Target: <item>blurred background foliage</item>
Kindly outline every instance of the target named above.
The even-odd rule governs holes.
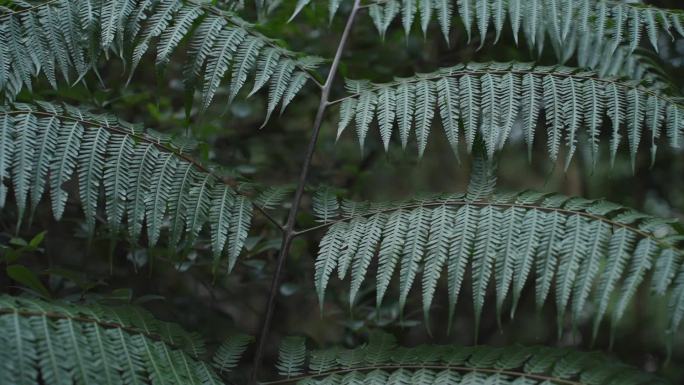
[[[217,343],[234,331],[257,334],[266,303],[280,235],[258,214],[243,257],[233,273],[212,275],[207,241],[190,250],[147,249],[145,239],[136,244],[112,238],[102,223],[94,237],[87,237],[77,203],[69,205],[64,222],[53,222],[49,207],[43,205],[30,225],[15,230],[16,219],[11,208],[3,211],[0,220],[0,285],[3,291],[17,294],[28,290],[38,295],[82,301],[140,302],[163,319],[173,320]],[[310,84],[281,116],[272,118],[267,127],[260,129],[265,110],[265,94],[239,98],[228,106],[226,91],[219,92],[210,110],[200,115],[194,108],[187,117],[184,108],[187,96],[183,89],[182,60],[172,60],[161,77],[150,57],[142,62],[126,88],[127,67],[116,59],[100,65],[101,83],[90,73],[89,84],[100,84],[88,89],[81,83],[52,90],[48,87],[35,87],[39,99],[87,105],[114,113],[123,119],[173,135],[192,137],[201,143],[193,155],[204,163],[221,166],[240,178],[252,181],[243,188],[292,183],[298,174],[319,97],[316,87]],[[356,306],[350,310],[346,285],[334,280],[323,313],[319,313],[313,282],[313,261],[321,233],[312,232],[296,240],[285,272],[266,361],[275,362],[277,343],[283,335],[306,335],[321,345],[359,342],[369,329],[382,327],[398,335],[405,345],[431,342],[473,344],[472,310],[469,301],[461,301],[451,336],[446,334],[446,298],[436,297],[430,336],[422,322],[419,296],[413,295],[403,318],[390,300],[376,310],[373,292],[363,292]],[[346,197],[359,200],[403,199],[422,193],[463,191],[468,176],[469,158],[463,151],[457,159],[441,132],[431,136],[425,156],[419,160],[414,140],[404,152],[396,141],[385,154],[376,130],[361,153],[351,129],[336,142],[337,118],[335,107],[327,116],[313,162],[310,186],[330,185]],[[562,166],[550,164],[542,145],[535,149],[530,163],[521,137],[514,137],[500,155],[499,188],[510,190],[536,189],[611,200],[657,215],[684,219],[684,158],[663,148],[652,167],[648,152],[641,152],[633,174],[628,155],[622,152],[612,170],[605,161],[592,171],[588,153],[577,156],[566,173]],[[394,24],[382,42],[368,17],[358,19],[340,68],[343,77],[369,79],[379,82],[473,60],[556,62],[549,49],[540,59],[522,44],[516,47],[510,34],[502,36],[500,43],[479,49],[477,36],[468,44],[463,28],[453,28],[449,47],[434,24],[425,38],[417,30],[408,37]],[[661,370],[675,383],[684,383],[684,335],[677,335],[671,363],[663,367],[667,354],[664,348],[664,303],[656,303],[645,291],[617,331],[613,351],[621,359],[649,370]],[[268,16],[257,15],[251,1],[246,0],[242,14],[268,36],[279,36],[291,49],[331,59],[345,21],[342,16],[328,24],[327,1],[316,2],[291,23],[285,23],[296,1],[286,0]],[[514,320],[506,320],[499,330],[492,301],[488,301],[478,342],[497,345],[515,343],[573,345],[589,350],[587,321],[573,333],[569,324],[563,340],[556,340],[553,305],[536,314],[532,301],[525,303]],[[679,91],[684,87],[684,40],[672,41],[661,35],[659,56],[664,70]],[[297,218],[300,228],[314,225],[313,218],[305,208]],[[684,8],[681,0],[648,1],[666,8]],[[288,203],[273,210],[273,216],[284,222]],[[343,80],[338,77],[332,98],[343,96]],[[594,348],[608,349],[606,336]],[[309,208],[309,194],[303,203]]]

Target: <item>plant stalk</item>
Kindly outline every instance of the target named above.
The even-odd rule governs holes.
[[[349,15],[326,80],[323,85],[319,105],[314,121],[311,137],[306,151],[297,186],[284,230],[282,242],[275,271],[273,277],[266,311],[260,333],[254,358],[253,369],[250,380],[250,384],[256,385],[263,358],[267,338],[269,334],[283,268],[288,257],[292,241],[296,235],[295,224],[307,180],[325,112],[329,104],[329,96],[345,46],[347,42],[358,11],[361,7],[361,0],[354,0],[353,7]]]

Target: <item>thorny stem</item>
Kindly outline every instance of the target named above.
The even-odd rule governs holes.
[[[322,89],[319,105],[314,122],[311,137],[306,152],[292,204],[289,212],[277,261],[276,269],[273,275],[269,298],[258,342],[250,383],[256,385],[270,328],[283,267],[288,256],[291,244],[296,235],[295,226],[296,218],[304,191],[317,141],[325,112],[329,104],[329,96],[342,55],[357,13],[361,5],[361,0],[355,0],[339,43],[326,80]]]

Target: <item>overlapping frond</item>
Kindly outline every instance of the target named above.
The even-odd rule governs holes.
[[[423,345],[412,348],[397,346],[394,336],[374,331],[368,344],[354,349],[336,349],[307,351],[306,355],[309,368],[305,370],[304,359],[297,369],[305,373],[297,377],[264,383],[293,384],[372,384],[376,385],[393,384],[447,384],[452,385],[465,384],[521,384],[538,385],[561,384],[570,385],[667,384],[665,380],[622,363],[598,352],[582,352],[571,349],[529,346],[511,346],[503,348],[484,346],[463,347],[448,345]],[[280,352],[294,350],[290,344],[283,344]]]
[[[30,89],[34,78],[43,74],[54,88],[61,77],[68,82],[79,80],[91,69],[97,69],[98,61],[114,53],[131,64],[131,75],[143,56],[156,46],[156,65],[162,68],[183,41],[187,41],[186,85],[191,92],[197,89],[201,92],[202,108],[207,108],[225,79],[232,78],[227,86],[230,101],[236,96],[250,75],[255,71],[257,82],[252,93],[270,83],[269,111],[282,101],[284,107],[300,90],[320,61],[284,49],[274,41],[259,33],[250,25],[229,11],[224,11],[205,2],[174,0],[137,1],[133,0],[108,0],[94,2],[90,0],[52,0],[35,6],[18,1],[13,9],[0,14],[0,28],[3,38],[0,44],[0,90],[11,99],[24,87]]]
[[[106,223],[113,231],[126,229],[133,239],[138,240],[145,226],[149,245],[155,245],[169,222],[167,231],[170,245],[176,247],[181,241],[191,242],[205,227],[209,227],[216,264],[227,259],[229,268],[233,267],[244,242],[251,222],[252,204],[211,172],[185,155],[182,142],[176,143],[150,131],[146,133],[132,125],[107,115],[100,115],[68,106],[42,103],[36,105],[16,104],[0,109],[0,208],[4,207],[8,189],[13,189],[20,222],[27,208],[33,213],[48,189],[54,218],[61,219],[69,196],[68,180],[78,180],[79,199],[91,232],[99,212],[103,210]],[[99,199],[103,190],[105,199]]]
[[[613,0],[395,0],[373,0],[369,7],[369,14],[380,35],[384,36],[391,23],[398,18],[407,36],[418,24],[425,35],[432,20],[436,20],[445,39],[448,43],[454,24],[454,17],[458,16],[470,41],[476,31],[479,35],[481,47],[487,40],[498,41],[506,25],[510,26],[513,37],[517,43],[522,32],[528,45],[542,51],[545,43],[550,43],[560,57],[567,56],[567,52],[599,50],[606,45],[614,48],[622,44],[628,44],[631,51],[637,48],[642,39],[648,39],[651,45],[658,51],[658,38],[661,33],[684,36],[684,12]],[[340,0],[329,0],[330,19],[334,17],[339,8]],[[303,9],[310,1],[299,1],[293,13],[293,17]]]
[[[564,148],[567,166],[580,144],[580,137],[585,136],[595,165],[598,160],[599,145],[604,120],[613,126],[606,135],[610,137],[610,160],[614,160],[619,147],[626,144],[633,161],[639,147],[644,143],[649,147],[653,156],[659,145],[666,140],[674,148],[680,148],[684,134],[684,107],[655,87],[650,87],[649,81],[638,82],[616,78],[601,78],[597,74],[563,66],[545,67],[522,63],[499,63],[492,62],[461,65],[410,78],[402,78],[388,84],[377,84],[355,81],[348,87],[350,95],[340,101],[340,120],[338,136],[352,120],[364,128],[358,134],[362,146],[370,122],[376,118],[384,144],[388,143],[396,125],[401,142],[405,145],[410,129],[415,128],[419,154],[423,152],[434,115],[438,113],[447,138],[455,150],[463,139],[467,150],[471,150],[476,136],[481,135],[490,156],[505,144],[514,129],[519,130],[530,148],[536,137],[540,118],[545,116],[547,145],[550,158],[555,161]],[[376,100],[381,101],[370,106],[364,100]]]
[[[603,319],[609,314],[613,326],[622,318],[639,288],[647,284],[646,277],[652,275],[651,292],[655,295],[670,295],[670,330],[677,330],[684,314],[682,278],[684,252],[680,247],[681,236],[669,220],[651,217],[614,203],[533,192],[493,194],[488,187],[470,188],[468,194],[453,194],[395,204],[358,204],[343,202],[342,207],[356,206],[355,212],[328,213],[327,231],[321,241],[315,265],[316,288],[321,302],[332,274],[337,270],[342,280],[347,270],[352,270],[350,298],[352,305],[361,283],[374,274],[378,307],[394,279],[398,274],[399,302],[402,309],[413,286],[422,286],[423,310],[427,319],[439,282],[445,278],[448,285],[449,308],[452,315],[465,281],[471,281],[473,305],[477,316],[482,312],[488,288],[495,288],[497,313],[499,318],[509,300],[512,317],[525,287],[533,285],[537,307],[544,306],[553,292],[560,328],[569,314],[573,323],[594,304],[594,338]]]
[[[0,374],[0,384],[7,385],[46,383],[59,385],[82,384],[105,384],[109,385],[128,384],[222,384],[221,379],[200,359],[204,354],[204,345],[200,336],[186,332],[177,325],[157,320],[144,310],[134,307],[104,307],[97,305],[79,306],[63,303],[5,296],[0,297],[0,356],[2,363]]]

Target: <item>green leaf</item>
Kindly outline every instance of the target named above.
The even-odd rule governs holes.
[[[50,292],[48,290],[33,272],[23,265],[15,264],[7,266],[6,271],[7,275],[12,279],[25,286],[33,290],[38,293],[42,296],[46,298],[51,297]]]

